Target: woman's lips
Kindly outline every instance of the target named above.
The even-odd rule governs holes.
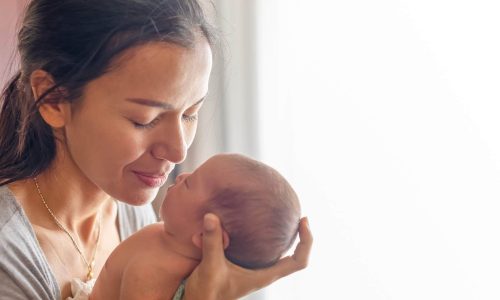
[[[137,176],[139,180],[143,182],[146,185],[152,188],[154,188],[162,186],[166,181],[168,176],[167,174],[155,175],[134,171],[133,173]]]

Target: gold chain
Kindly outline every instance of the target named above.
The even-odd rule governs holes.
[[[95,258],[100,239],[101,227],[101,222],[102,214],[99,212],[98,228],[96,244],[91,259],[90,263],[86,258],[72,234],[68,231],[56,217],[52,211],[48,206],[42,193],[39,187],[38,181],[36,177],[33,178],[37,190],[41,200],[58,227],[65,232],[72,242],[86,266],[87,268],[87,281],[92,279],[94,275],[93,270],[95,262]]]

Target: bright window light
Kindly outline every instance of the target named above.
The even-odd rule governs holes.
[[[260,155],[263,160],[274,166],[288,178],[301,198],[304,214],[308,215],[316,238],[309,268],[277,282],[265,292],[268,299],[410,300],[435,299],[500,299],[500,66],[500,5],[498,1],[404,0],[362,0],[336,1],[260,0],[258,11],[258,79]]]

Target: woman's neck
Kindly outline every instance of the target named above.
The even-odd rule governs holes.
[[[14,194],[16,198],[23,208],[32,224],[48,228],[55,228],[56,225],[53,217],[48,210],[47,207],[51,210],[53,214],[65,229],[77,234],[84,244],[86,239],[92,239],[95,227],[99,217],[99,212],[104,208],[112,204],[112,198],[96,186],[83,175],[76,166],[66,163],[62,163],[56,159],[50,168],[41,173],[36,177],[37,187],[34,178],[30,178],[9,184],[9,188]]]

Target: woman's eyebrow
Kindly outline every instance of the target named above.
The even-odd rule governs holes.
[[[135,103],[151,107],[160,108],[166,110],[170,110],[174,107],[170,104],[162,101],[150,99],[138,98],[126,98],[126,100]],[[206,99],[205,95],[204,97],[192,105],[192,106],[196,106],[198,105]]]
[[[171,104],[156,100],[140,98],[126,98],[127,102],[128,101],[142,105],[158,108],[160,108],[166,110],[170,110],[174,107]]]

